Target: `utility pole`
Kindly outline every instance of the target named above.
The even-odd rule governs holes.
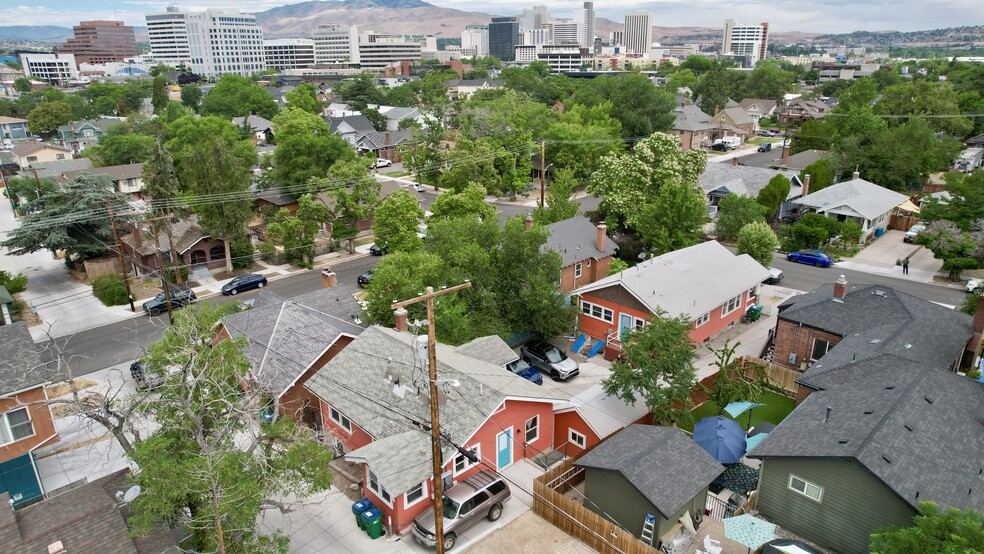
[[[122,253],[122,249],[112,208],[107,200],[106,204],[114,238],[114,242],[117,254],[120,260],[122,276],[127,292],[131,312],[135,312],[135,308],[133,300],[133,296],[130,285],[126,265],[126,261]]]
[[[450,287],[443,287],[438,291],[434,291],[433,287],[427,287],[426,293],[415,298],[391,304],[391,309],[396,310],[422,301],[426,302],[428,326],[429,390],[430,398],[433,483],[436,550],[438,554],[444,554],[443,512],[442,459],[440,444],[441,437],[439,427],[439,407],[437,393],[437,372],[434,303],[434,298],[446,294],[471,287],[471,283],[467,281],[465,283]]]
[[[160,272],[160,277],[165,297],[165,302],[170,324],[174,325],[173,310],[171,301],[169,284],[166,279],[166,274],[160,249],[159,233],[151,227],[155,245],[155,250],[158,268]],[[158,216],[160,217],[147,218],[147,222],[153,222],[160,219],[170,219],[171,215]],[[173,258],[173,249],[169,254]],[[179,271],[179,268],[175,268],[175,271]]]
[[[541,141],[541,158],[540,197],[540,208],[543,209],[544,207],[545,181],[545,141]]]
[[[16,203],[12,195],[12,193],[9,189],[5,174],[5,172],[1,166],[0,169],[0,181],[2,181],[4,191],[8,198],[11,204],[12,209],[15,219],[19,219],[16,210]]]

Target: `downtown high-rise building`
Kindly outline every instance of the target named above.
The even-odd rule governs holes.
[[[580,24],[578,43],[582,48],[592,48],[595,36],[595,21],[594,2],[586,1],[580,9],[575,10],[575,18]]]
[[[652,15],[648,12],[637,12],[624,15],[624,45],[627,53],[641,55],[647,58],[650,54],[652,42]]]
[[[461,45],[462,49],[475,48],[476,56],[485,56],[489,54],[489,25],[467,25],[461,35]]]
[[[503,61],[513,61],[515,57],[515,46],[520,42],[520,27],[519,18],[514,16],[510,17],[493,17],[489,26],[489,54]]]
[[[309,39],[291,38],[271,39],[264,40],[265,63],[267,67],[281,71],[286,70],[308,68],[314,66],[315,52],[314,40]]]
[[[548,11],[547,7],[543,5],[539,5],[531,8],[524,9],[518,21],[519,25],[523,31],[537,29],[541,28],[549,22],[551,18]]]
[[[767,57],[768,37],[768,23],[764,22],[758,25],[737,25],[733,19],[726,19],[724,26],[721,54],[729,56],[747,57],[751,66]]]
[[[119,61],[137,55],[137,48],[133,27],[125,25],[119,21],[83,21],[78,25],[73,27],[73,38],[69,38],[59,50],[60,53],[73,54],[77,63],[100,64]]]
[[[316,65],[326,65],[342,63],[360,63],[359,43],[360,39],[358,26],[353,25],[329,23],[320,25],[314,32],[314,52]]]
[[[146,15],[151,48],[150,56],[157,61],[171,65],[185,64],[196,74],[211,77],[229,73],[248,76],[266,68],[262,29],[256,23],[256,16],[232,10],[209,9],[195,12],[183,12],[175,7],[168,7],[165,13]]]

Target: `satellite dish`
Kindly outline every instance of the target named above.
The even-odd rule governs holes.
[[[141,492],[141,487],[138,485],[136,485],[131,487],[124,492],[120,491],[116,495],[119,500],[125,503],[129,503],[136,499]]]

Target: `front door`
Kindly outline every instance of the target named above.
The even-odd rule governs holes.
[[[497,435],[497,468],[500,470],[508,466],[512,463],[512,439],[509,429]]]
[[[618,337],[620,341],[625,341],[625,333],[632,328],[632,316],[627,314],[620,314],[619,319],[619,333]]]

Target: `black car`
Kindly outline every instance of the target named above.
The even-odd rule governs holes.
[[[169,290],[172,310],[178,308],[197,302],[197,298],[194,291],[186,287],[180,288],[175,287]],[[151,316],[156,316],[167,311],[167,303],[164,292],[160,292],[156,297],[142,304],[144,312]]]
[[[268,282],[265,276],[258,274],[245,274],[236,277],[228,283],[222,286],[221,290],[224,295],[235,295],[239,292],[250,290],[256,288],[263,288]]]
[[[164,385],[164,380],[162,376],[159,372],[150,369],[140,360],[139,360],[130,365],[130,372],[131,376],[135,382],[138,390],[152,390]]]
[[[758,152],[768,152],[772,150],[772,144],[770,143],[763,143],[765,144],[761,144],[758,148]]]
[[[380,245],[373,244],[369,250],[370,254],[374,256],[381,256],[387,254],[388,250],[386,245],[378,246]]]
[[[710,148],[711,150],[723,152],[729,151],[729,148],[727,144],[723,143],[716,143],[718,144],[713,144]]]
[[[367,286],[371,281],[374,275],[374,270],[370,270],[358,276],[357,281],[358,285],[363,288]]]

